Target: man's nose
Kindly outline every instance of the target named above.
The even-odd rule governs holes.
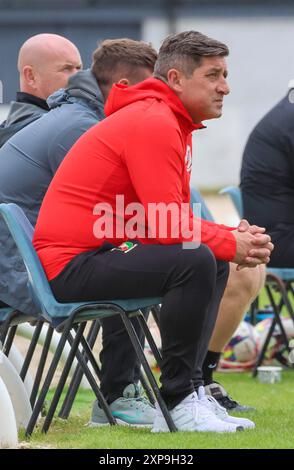
[[[218,88],[217,92],[218,91],[222,93],[222,94],[226,95],[230,93],[230,89],[228,84],[225,78],[223,78],[223,80],[219,83]]]

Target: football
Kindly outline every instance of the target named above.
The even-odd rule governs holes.
[[[231,339],[225,347],[219,364],[220,368],[225,369],[234,369],[243,370],[252,367],[255,362],[258,352],[254,328],[251,324],[245,321],[242,321],[234,334]]]
[[[276,354],[280,351],[284,349],[284,344],[282,338],[280,329],[278,325],[276,325],[265,354],[265,359],[269,361],[275,358]],[[271,317],[258,323],[255,327],[255,334],[258,350],[261,350],[270,328],[272,321]],[[293,322],[290,318],[282,317],[282,323],[286,332],[288,339],[294,338],[294,327]]]

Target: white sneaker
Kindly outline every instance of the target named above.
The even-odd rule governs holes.
[[[193,392],[184,399],[170,411],[171,416],[178,431],[218,432],[235,432],[238,430],[243,430],[243,427],[221,420],[204,404],[198,398],[196,392]],[[162,432],[169,432],[169,429],[160,409],[157,403],[156,406],[156,414],[152,430],[153,433]]]
[[[198,397],[201,402],[210,410],[221,420],[227,423],[231,423],[244,428],[244,429],[255,428],[255,423],[247,418],[242,418],[230,416],[225,408],[220,405],[212,396],[205,394],[205,389],[202,385],[198,390]]]

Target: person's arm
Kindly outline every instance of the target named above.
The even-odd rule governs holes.
[[[55,137],[52,141],[48,149],[48,163],[53,175],[55,174],[59,166],[68,152],[78,139],[91,127],[98,123],[93,120],[87,119],[80,123],[74,122],[66,126],[57,133]]]
[[[148,203],[174,203],[180,209],[183,198],[182,191],[185,177],[184,161],[185,145],[178,129],[161,116],[156,117],[152,116],[152,119],[148,117],[134,127],[132,136],[128,138],[123,156],[129,172],[135,191],[144,207],[146,215],[148,212]],[[228,261],[234,259],[236,252],[236,239],[231,232],[211,222],[201,221],[201,242],[210,247],[216,258]],[[170,222],[167,231],[167,237],[156,236],[156,242],[163,244],[172,244],[191,241],[192,237],[183,237],[185,236],[171,237],[172,227]],[[193,215],[190,210],[189,216],[185,222],[191,228]],[[185,233],[185,227],[181,226],[181,233]]]
[[[220,229],[231,231],[236,230],[237,227],[233,227],[222,224],[217,224],[219,228],[222,228]],[[217,225],[213,222],[209,221],[207,221],[207,225],[211,224],[212,225]]]

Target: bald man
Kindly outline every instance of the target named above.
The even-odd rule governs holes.
[[[13,135],[28,124],[37,119],[49,110],[46,100],[52,93],[59,89],[67,86],[68,78],[82,68],[82,64],[80,54],[76,46],[70,41],[64,37],[54,34],[45,33],[36,35],[28,39],[20,48],[18,59],[18,69],[20,77],[20,92],[17,93],[16,100],[12,102],[9,114],[5,122],[0,125],[0,148]]]

